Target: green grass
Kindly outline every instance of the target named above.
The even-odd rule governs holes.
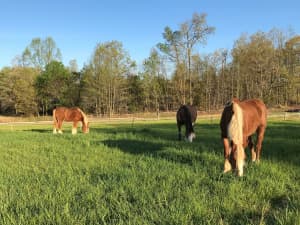
[[[64,135],[52,135],[52,125],[14,125],[0,126],[0,224],[73,224],[197,224],[300,224],[300,130],[299,121],[269,122],[263,147],[262,159],[259,165],[248,162],[244,176],[240,178],[231,173],[222,174],[223,156],[218,121],[200,121],[196,126],[197,137],[193,143],[178,142],[175,121],[147,121],[149,122],[91,124],[90,135],[79,134],[72,137],[70,125],[66,123]]]

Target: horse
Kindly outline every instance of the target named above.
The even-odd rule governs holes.
[[[236,170],[238,176],[243,176],[243,169],[245,162],[246,155],[244,149],[248,146],[251,151],[252,162],[259,162],[265,130],[267,125],[267,109],[265,105],[261,100],[257,99],[252,99],[241,101],[235,98],[228,102],[225,106],[220,120],[221,136],[223,144],[224,150],[224,156],[225,160],[224,165],[224,173],[225,173],[233,169]],[[251,136],[256,132],[257,137],[256,148],[255,150]]]
[[[72,133],[72,134],[76,134],[77,132],[77,126],[79,121],[83,122],[82,123],[82,132],[84,133],[88,133],[89,131],[89,123],[87,117],[83,111],[80,108],[76,107],[69,108],[65,107],[57,107],[57,108],[53,110],[53,122],[54,120],[53,132],[54,134],[58,133],[62,133],[62,125],[63,121],[71,122],[72,121],[73,122]]]
[[[187,141],[192,142],[195,137],[194,126],[197,116],[197,110],[195,106],[187,105],[181,105],[177,112],[176,117],[177,121],[178,133],[178,138],[179,142],[182,138],[181,133],[181,126],[184,125],[185,125],[185,137]]]

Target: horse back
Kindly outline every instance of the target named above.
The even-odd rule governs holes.
[[[197,110],[195,106],[187,105],[182,105],[178,110],[176,116],[177,120],[177,124],[183,124],[187,122],[187,121],[191,121],[193,124],[196,120],[197,116]]]
[[[64,107],[57,107],[57,108],[53,110],[53,116],[58,120],[64,121],[62,120],[69,121],[82,121],[83,119],[83,117],[80,109],[77,107],[68,108]]]
[[[255,132],[259,127],[266,127],[267,119],[267,109],[265,105],[261,100],[257,99],[250,99],[252,100],[247,100],[239,103],[243,111],[244,117],[244,132],[250,135],[251,134]]]
[[[228,138],[228,126],[234,113],[233,110],[233,103],[235,103],[239,105],[242,109],[243,113],[243,132],[248,136],[252,134],[256,131],[258,127],[266,127],[267,119],[267,110],[265,105],[261,100],[257,99],[253,99],[242,101],[237,100],[239,99],[233,99],[233,100],[227,103],[222,113],[220,122],[221,134],[222,138]]]

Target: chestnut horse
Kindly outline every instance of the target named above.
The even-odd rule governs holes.
[[[267,124],[267,110],[265,104],[260,100],[256,99],[252,99],[243,101],[239,101],[236,97],[226,104],[224,109],[222,115],[220,123],[221,133],[224,149],[224,156],[225,160],[224,165],[224,174],[234,168],[237,172],[238,176],[243,176],[243,169],[245,162],[246,156],[244,150],[247,146],[251,149],[252,162],[256,161],[259,162],[264,135]],[[256,151],[252,140],[251,135],[255,133],[256,132],[257,136]]]
[[[177,121],[178,133],[178,140],[181,140],[181,126],[184,125],[185,125],[185,138],[190,142],[192,142],[195,137],[194,126],[197,116],[197,110],[195,106],[185,105],[181,105],[177,112],[176,117]]]
[[[54,123],[53,132],[54,134],[58,133],[62,133],[62,125],[63,121],[71,122],[72,121],[73,122],[72,133],[72,134],[76,134],[77,132],[77,126],[79,121],[83,122],[82,123],[82,132],[84,133],[88,133],[89,131],[89,125],[87,117],[83,111],[80,108],[76,107],[71,108],[61,107],[57,107],[57,108],[53,110],[53,117]]]

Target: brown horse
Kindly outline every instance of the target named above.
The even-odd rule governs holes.
[[[181,140],[181,126],[184,125],[185,125],[185,138],[190,142],[192,142],[195,137],[194,126],[197,116],[197,110],[195,106],[185,105],[181,105],[177,112],[176,117],[177,121],[178,133],[178,140]]]
[[[222,115],[220,123],[221,133],[224,149],[224,156],[225,160],[224,165],[224,174],[232,169],[237,170],[238,177],[243,175],[243,169],[245,162],[245,158],[246,156],[244,150],[247,146],[251,149],[252,161],[256,161],[259,162],[264,135],[267,124],[267,110],[265,104],[261,100],[255,99],[248,100],[244,101],[240,101],[236,98],[226,104],[224,109]],[[255,133],[255,131],[257,135],[256,152],[254,146],[252,140],[251,135]]]
[[[77,132],[77,126],[79,121],[83,122],[82,123],[82,132],[84,133],[88,133],[89,131],[89,125],[87,117],[83,111],[80,108],[76,107],[71,108],[61,107],[57,107],[57,108],[53,110],[53,117],[54,123],[53,132],[54,134],[58,133],[62,133],[62,125],[63,121],[71,122],[72,121],[73,122],[72,133],[72,134],[76,134]]]

